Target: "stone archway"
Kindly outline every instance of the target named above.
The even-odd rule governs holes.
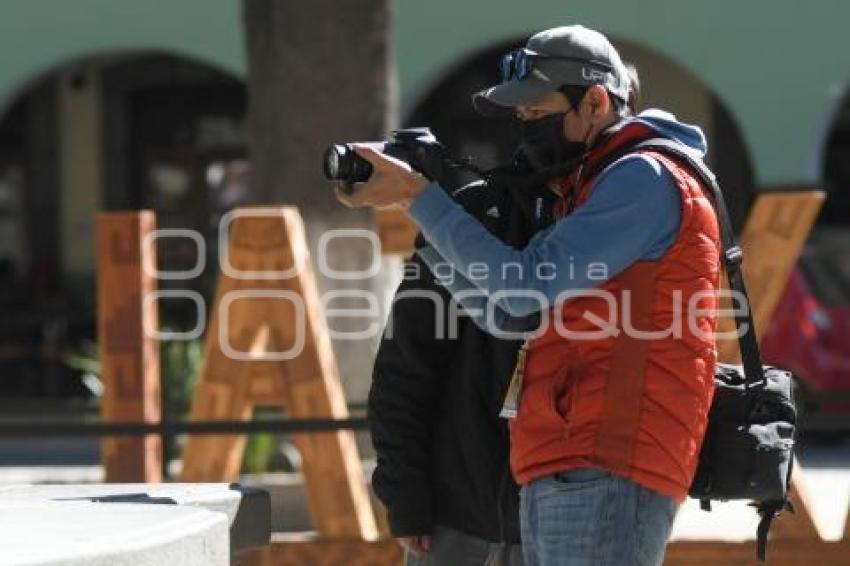
[[[850,89],[848,89],[834,114],[825,138],[820,164],[824,187],[827,191],[827,200],[819,220],[821,224],[837,224],[850,225]]]
[[[242,130],[246,92],[241,80],[202,62],[166,52],[106,52],[68,61],[47,70],[17,89],[17,94],[0,117],[0,232],[4,237],[0,247],[0,293],[15,305],[6,309],[10,338],[32,336],[25,349],[40,351],[44,345],[38,341],[48,327],[51,343],[59,352],[71,343],[94,340],[95,266],[94,215],[101,210],[152,208],[158,211],[161,226],[208,230],[208,215],[216,213],[219,193],[224,193],[228,165],[244,158]],[[79,387],[66,391],[68,368],[55,360],[49,362],[36,359],[19,372],[26,395],[84,394]],[[162,269],[190,269],[196,260],[193,242],[174,239],[161,256]],[[207,293],[212,286],[214,272],[185,284]],[[193,313],[181,314],[185,305],[174,304],[163,310],[178,324]],[[0,344],[9,345],[5,332]]]

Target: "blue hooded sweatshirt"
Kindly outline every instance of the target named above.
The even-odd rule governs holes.
[[[409,213],[432,245],[417,251],[466,312],[483,329],[494,334],[515,337],[515,332],[525,328],[522,317],[550,308],[564,292],[581,291],[599,286],[637,261],[659,259],[675,241],[681,218],[681,198],[670,174],[654,158],[632,153],[620,159],[600,173],[587,201],[567,216],[534,236],[524,249],[518,250],[505,244],[491,234],[437,185],[432,182],[411,204]],[[699,127],[678,122],[672,114],[656,109],[650,109],[633,118],[649,126],[661,137],[679,141],[702,158],[707,150],[706,139]]]

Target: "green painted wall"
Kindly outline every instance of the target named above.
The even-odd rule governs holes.
[[[679,62],[710,86],[730,109],[742,129],[756,169],[757,182],[764,184],[815,182],[820,176],[819,148],[834,107],[850,79],[850,44],[846,27],[850,17],[850,3],[845,0],[821,0],[813,3],[796,0],[716,0],[709,2],[688,0],[576,1],[536,0],[521,3],[502,0],[401,2],[398,25],[398,56],[402,89],[407,98],[440,75],[457,55],[542,28],[578,22],[658,51]]]
[[[199,59],[237,74],[243,74],[244,62],[241,22],[241,4],[238,0],[3,0],[0,4],[0,101],[38,75],[80,57],[126,50],[156,49]]]
[[[491,45],[555,25],[581,22],[619,38],[656,50],[692,71],[722,99],[738,122],[751,153],[760,185],[816,183],[820,176],[819,152],[833,111],[850,80],[850,46],[845,24],[850,20],[850,3],[845,0],[742,0],[688,1],[684,0],[578,1],[532,0],[522,3],[504,0],[397,0],[397,59],[404,107],[408,108],[462,58]],[[0,101],[34,76],[74,57],[123,49],[161,49],[198,58],[240,75],[244,72],[240,0],[3,0],[0,21]]]

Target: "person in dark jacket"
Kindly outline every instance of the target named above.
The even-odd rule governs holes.
[[[460,309],[452,306],[450,295],[416,253],[406,261],[404,279],[397,291],[386,332],[376,356],[368,407],[368,418],[378,461],[372,480],[374,490],[387,508],[390,531],[407,550],[406,564],[486,564],[499,557],[502,564],[519,565],[518,489],[508,469],[508,434],[506,421],[499,418],[499,410],[515,364],[521,340],[499,339],[480,330],[468,317],[452,317]],[[505,176],[471,184],[454,191],[451,196],[495,235],[512,246],[522,247],[538,229],[549,224],[553,195],[547,191],[515,190],[505,185],[511,181]],[[416,240],[417,248],[428,244],[421,235]]]

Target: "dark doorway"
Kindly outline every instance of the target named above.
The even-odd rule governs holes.
[[[217,229],[219,216],[245,198],[248,172],[243,134],[246,94],[243,82],[206,65],[166,55],[147,55],[115,63],[104,70],[103,79],[105,166],[104,204],[107,209],[150,209],[156,212],[158,229],[192,229],[203,235],[207,245],[206,269],[198,279],[186,281],[159,281],[160,288],[176,287],[199,291],[210,303],[217,274]],[[158,264],[161,271],[189,271],[198,259],[195,244],[187,238],[158,239]],[[161,312],[161,327],[182,332],[195,326],[195,307],[190,302],[177,300],[164,303]]]
[[[191,229],[202,233],[208,244],[207,271],[194,281],[160,281],[162,289],[172,284],[200,291],[210,299],[215,277],[217,216],[242,200],[247,179],[243,133],[246,95],[241,81],[203,63],[159,53],[119,54],[86,58],[53,69],[28,86],[0,118],[0,398],[93,400],[97,393],[86,381],[96,373],[94,265],[76,263],[72,272],[63,266],[63,208],[77,196],[63,194],[63,139],[77,139],[62,129],[73,128],[79,121],[63,119],[62,88],[75,92],[98,87],[97,121],[100,125],[100,209],[113,210],[149,208],[157,212],[159,227]],[[157,241],[161,270],[189,270],[197,261],[194,242],[175,238]],[[161,321],[175,330],[194,326],[194,306],[175,300],[161,304]]]

